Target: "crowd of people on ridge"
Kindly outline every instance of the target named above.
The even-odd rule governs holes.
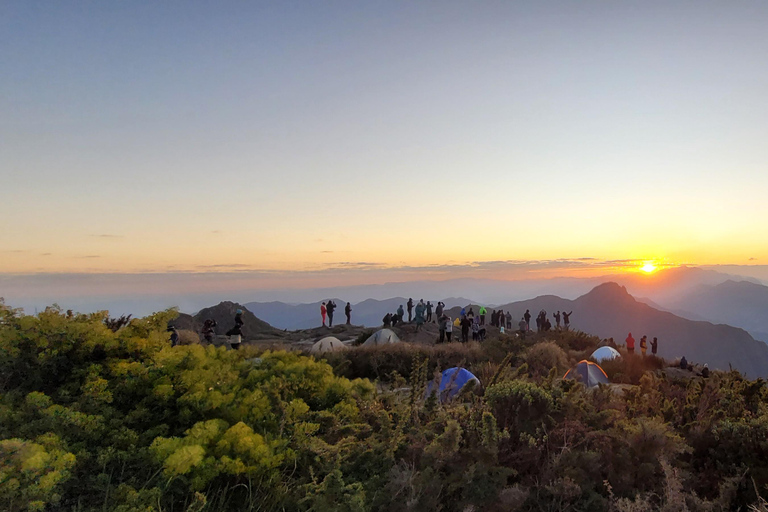
[[[477,316],[471,305],[468,311],[462,307],[458,316],[454,321],[448,314],[443,301],[438,301],[434,308],[430,301],[425,304],[422,298],[414,307],[413,298],[407,300],[408,323],[415,322],[417,333],[424,323],[437,323],[439,332],[438,344],[452,341],[453,327],[459,327],[461,331],[461,342],[467,343],[471,332],[473,341],[484,341],[487,333],[486,326],[487,307],[480,305]],[[232,349],[238,350],[242,341],[243,313],[242,309],[236,309],[233,327],[226,332]],[[492,310],[490,325],[497,328],[503,333],[505,329],[512,329],[512,314],[508,312]],[[394,326],[405,322],[404,317],[406,311],[401,304],[395,313],[387,313],[383,319],[384,327]],[[337,306],[333,300],[321,303],[321,316],[324,327],[327,317],[328,327],[332,327],[333,313]],[[645,358],[649,344],[654,357],[658,352],[658,338],[654,337],[649,343],[647,335],[643,335],[639,342],[640,353]],[[569,330],[572,312],[558,311],[552,315],[556,321],[555,330],[561,330],[561,320],[565,331]],[[202,334],[206,342],[213,343],[217,322],[212,319],[206,319],[202,328]],[[536,318],[537,332],[547,332],[553,328],[545,310],[541,310]],[[530,329],[531,312],[527,309],[518,324],[518,331],[524,336]],[[634,355],[637,342],[630,331],[625,341],[625,346],[628,354]],[[175,326],[169,326],[171,346],[179,344],[179,334]],[[345,308],[346,324],[351,325],[351,304],[347,302]],[[684,355],[680,361],[680,368],[684,370],[693,370]],[[613,338],[606,338],[600,345],[618,348]],[[699,375],[703,377],[709,377],[709,366],[705,363]]]

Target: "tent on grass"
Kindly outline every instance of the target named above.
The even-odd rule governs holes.
[[[346,347],[338,338],[331,336],[322,338],[322,339],[313,344],[310,350],[310,354],[319,355],[328,352],[336,351],[345,349]]]
[[[480,385],[479,379],[465,368],[455,367],[446,370],[442,372],[441,379],[439,386],[439,400],[443,402],[451,399],[458,395],[463,387],[472,380],[476,386]],[[427,396],[434,392],[434,382],[430,381],[427,387]]]
[[[393,343],[397,343],[401,341],[397,335],[392,330],[388,329],[381,329],[370,336],[361,346],[371,346],[387,344]]]
[[[583,360],[578,363],[565,374],[563,379],[567,379],[578,380],[588,387],[595,387],[600,383],[609,384],[610,382],[606,374],[598,364],[585,360]]]
[[[597,349],[591,354],[590,358],[594,360],[599,363],[605,360],[610,360],[621,357],[619,352],[615,349],[609,346],[604,346]]]

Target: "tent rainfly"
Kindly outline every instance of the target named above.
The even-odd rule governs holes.
[[[600,383],[609,384],[610,382],[607,376],[601,367],[597,364],[586,360],[583,360],[578,363],[565,374],[563,379],[567,379],[578,380],[588,387],[595,387]]]
[[[317,355],[322,354],[328,352],[336,351],[345,349],[346,347],[338,338],[331,336],[322,339],[313,344],[310,350],[310,354]]]
[[[457,396],[465,385],[471,381],[477,386],[481,385],[479,380],[474,374],[463,368],[455,367],[446,370],[442,373],[439,388],[439,400],[442,402],[447,401]],[[429,382],[427,389],[427,396],[434,392],[434,382]]]
[[[362,345],[365,346],[371,346],[387,344],[393,343],[397,343],[401,341],[397,335],[392,330],[388,329],[381,329],[369,337]]]
[[[619,352],[615,349],[609,346],[604,346],[597,349],[591,354],[590,358],[594,360],[599,363],[605,360],[610,360],[621,357]]]

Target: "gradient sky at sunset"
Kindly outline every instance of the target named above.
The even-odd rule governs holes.
[[[44,2],[8,1],[0,3],[0,216],[0,273],[300,271],[568,260],[587,264],[561,266],[564,275],[586,266],[599,272],[613,261],[751,265],[768,263],[768,2]]]

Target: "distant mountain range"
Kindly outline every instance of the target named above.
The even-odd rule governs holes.
[[[695,288],[672,303],[678,311],[680,315],[688,318],[695,315],[719,323],[723,323],[744,328],[754,337],[768,343],[768,287],[749,281],[738,281],[728,280],[716,285],[702,285]]]
[[[306,304],[289,304],[281,302],[251,302],[244,305],[260,318],[277,328],[290,330],[307,329],[319,326],[321,322],[320,307],[323,301]],[[384,300],[368,299],[351,305],[352,309],[351,319],[353,324],[371,327],[381,326],[383,318],[387,312],[394,313],[401,304],[405,309],[408,298],[397,297]],[[338,305],[334,315],[334,326],[347,322],[344,312],[345,301],[335,298],[334,302]],[[449,307],[466,304],[472,301],[459,297],[441,299]],[[414,302],[418,301],[421,297],[415,297]],[[438,301],[432,301],[435,306]]]
[[[685,355],[690,361],[708,363],[710,367],[727,370],[730,366],[753,378],[768,376],[768,345],[755,339],[745,330],[733,326],[686,319],[669,312],[659,310],[637,300],[628,293],[626,288],[614,283],[606,283],[598,286],[588,293],[574,300],[570,300],[550,295],[504,305],[499,308],[512,314],[515,326],[528,308],[534,319],[540,310],[546,310],[553,325],[552,314],[556,311],[573,311],[570,327],[604,338],[613,338],[617,344],[623,344],[630,331],[638,342],[636,349],[639,353],[639,338],[646,334],[649,340],[657,336],[659,340],[659,355],[671,359]],[[450,311],[454,317],[459,313],[455,308]]]

